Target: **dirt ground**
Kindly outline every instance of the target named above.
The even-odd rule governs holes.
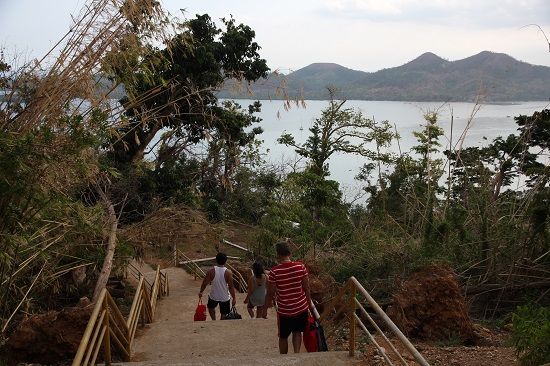
[[[199,358],[218,352],[225,355],[238,353],[235,343],[240,344],[247,354],[264,354],[277,353],[277,344],[275,316],[271,308],[268,320],[248,318],[242,295],[238,295],[238,309],[245,321],[231,322],[192,322],[200,282],[180,268],[174,268],[173,252],[176,248],[192,259],[214,256],[218,248],[233,256],[243,255],[241,251],[221,243],[222,238],[246,247],[252,229],[244,225],[229,225],[213,226],[191,210],[163,210],[148,218],[141,224],[125,230],[125,235],[134,246],[141,248],[142,256],[147,263],[159,265],[168,272],[172,295],[159,301],[155,323],[139,328],[135,342],[133,360],[138,361],[192,357]],[[519,366],[513,347],[507,346],[510,334],[490,330],[475,324],[469,318],[455,280],[449,268],[439,267],[418,274],[400,287],[394,298],[394,309],[388,311],[403,332],[412,337],[412,342],[430,365],[495,366]],[[64,364],[76,350],[91,310],[85,302],[76,307],[29,317],[7,341],[1,349],[8,366],[20,363],[39,363],[45,365]],[[310,266],[313,297],[320,301],[334,290],[334,282],[314,266]],[[384,365],[383,360],[372,345],[361,343],[356,347],[371,364]],[[433,340],[441,336],[460,339],[471,346],[449,346]],[[345,338],[328,339],[330,350],[347,350],[348,346]],[[228,342],[213,342],[222,329]],[[238,270],[247,274],[247,264]],[[145,273],[150,268],[141,262]],[[163,231],[155,230],[162,223]],[[409,364],[415,364],[407,357]],[[424,335],[422,340],[415,338]],[[210,344],[218,345],[211,349]]]
[[[2,358],[8,366],[16,365],[20,363],[34,363],[46,365],[53,365],[64,363],[73,358],[79,345],[88,322],[94,308],[87,299],[76,307],[66,308],[61,311],[50,311],[46,313],[31,316],[22,322],[1,348]]]

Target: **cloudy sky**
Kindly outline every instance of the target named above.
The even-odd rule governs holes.
[[[252,0],[159,0],[175,16],[183,17],[181,9],[186,9],[185,17],[192,18],[196,14],[208,13],[217,22],[219,18],[233,16],[237,22],[246,24],[256,31],[256,40],[262,48],[260,55],[268,61],[270,68],[282,71],[295,70],[316,62],[336,63],[352,69],[371,72],[401,65],[429,51],[451,61],[466,58],[485,50],[507,54],[519,60],[533,64],[550,66],[550,52],[546,37],[550,37],[550,1],[544,0],[283,0],[274,1]],[[71,14],[77,15],[85,0],[0,0],[0,46],[8,52],[16,51],[26,57],[36,57],[45,53],[68,29],[71,23]]]

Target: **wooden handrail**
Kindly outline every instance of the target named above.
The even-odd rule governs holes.
[[[178,260],[179,264],[187,265],[186,266],[194,273],[195,279],[198,277],[203,279],[206,275],[204,271],[202,269],[196,262],[192,260],[183,253],[178,250],[177,251]],[[183,261],[179,261],[180,257],[184,258],[185,260]]]
[[[369,339],[375,346],[380,354],[388,365],[393,365],[386,353],[384,348],[379,345],[374,336],[379,335],[403,365],[408,365],[397,349],[368,313],[357,298],[359,294],[364,298],[382,320],[388,328],[403,345],[418,364],[425,366],[430,366],[427,362],[411,343],[364,288],[355,277],[351,277],[341,290],[318,318],[320,323],[325,325],[325,330],[327,338],[333,335],[336,330],[341,327],[345,320],[349,322],[350,335],[349,350],[350,356],[354,356],[355,352],[356,334],[356,326],[359,325],[367,335]],[[371,334],[361,319],[357,314],[356,309],[360,310],[361,312],[375,329],[374,334]],[[336,319],[347,309],[344,316],[338,323]]]
[[[196,262],[214,260],[216,257],[204,258],[196,260],[192,260],[178,250],[176,250],[179,262],[180,265],[184,265],[194,273],[195,279],[198,277],[203,278],[207,275],[202,269]],[[232,270],[233,274],[235,275],[234,279],[236,280],[240,287],[242,292],[248,292],[248,283],[241,274],[232,266],[226,262],[226,267]],[[233,259],[239,259],[241,258],[235,257],[227,257]],[[186,260],[179,260],[181,258]]]
[[[103,348],[104,364],[110,366],[112,362],[112,355],[111,350],[115,349],[122,353],[126,361],[130,361],[132,344],[139,320],[141,319],[143,324],[152,322],[158,298],[169,295],[169,290],[167,274],[161,273],[160,267],[156,270],[154,282],[150,286],[141,273],[132,305],[127,319],[124,318],[112,297],[105,287],[101,292],[84,333],[80,344],[71,366],[90,365],[95,365],[100,349]]]
[[[237,283],[238,283],[241,290],[241,293],[246,293],[248,290],[248,283],[241,274],[241,273],[228,263],[226,262],[225,266],[231,270],[233,272],[234,276],[234,281],[236,278]]]

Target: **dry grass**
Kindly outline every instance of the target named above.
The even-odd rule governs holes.
[[[2,313],[0,317],[2,332],[6,330],[15,313],[29,308],[37,289],[52,287],[54,294],[58,285],[57,279],[71,270],[68,266],[57,267],[69,250],[61,246],[67,233],[76,230],[69,217],[78,213],[70,212],[71,208],[57,208],[61,216],[54,221],[41,219],[40,213],[51,201],[46,198],[66,196],[70,202],[71,187],[98,180],[99,168],[95,161],[100,153],[98,148],[81,148],[73,141],[76,130],[93,136],[105,129],[95,113],[99,108],[107,115],[107,120],[113,129],[120,120],[119,116],[122,111],[111,107],[107,100],[109,93],[98,94],[96,82],[102,73],[103,61],[106,55],[118,49],[120,40],[133,41],[137,48],[144,39],[136,39],[134,30],[147,29],[149,39],[162,40],[164,32],[161,21],[166,17],[155,1],[90,0],[84,7],[65,36],[41,59],[31,61],[18,68],[16,60],[10,63],[11,69],[2,73],[2,82],[9,92],[0,103],[0,127],[4,133],[2,142],[7,156],[20,145],[26,144],[29,148],[27,155],[15,155],[19,166],[17,173],[25,177],[25,182],[16,181],[10,176],[3,177],[11,191],[0,200],[0,216],[3,221],[1,236],[11,239],[2,241],[2,254],[0,261],[0,294]]]
[[[203,212],[183,207],[172,207],[159,210],[149,215],[142,221],[122,230],[122,234],[136,250],[136,252],[144,256],[148,253],[153,252],[152,256],[146,259],[152,260],[154,257],[167,265],[174,255],[174,248],[190,259],[199,259],[215,256],[218,250],[222,251],[231,256],[245,257],[245,252],[220,242],[224,239],[244,247],[249,247],[253,240],[253,233],[256,229],[234,223],[218,224],[208,223]]]

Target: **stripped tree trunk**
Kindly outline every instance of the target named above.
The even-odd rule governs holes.
[[[94,303],[96,302],[103,288],[105,288],[111,273],[113,259],[116,247],[116,237],[118,224],[118,220],[112,203],[103,190],[97,185],[97,190],[105,205],[108,215],[110,227],[107,250],[99,277],[94,290],[92,301]]]

